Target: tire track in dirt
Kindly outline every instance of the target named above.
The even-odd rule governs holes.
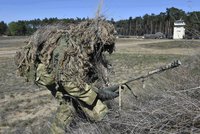
[[[4,51],[0,50],[0,57],[14,57],[15,54],[17,50],[5,50],[7,51],[3,50]]]

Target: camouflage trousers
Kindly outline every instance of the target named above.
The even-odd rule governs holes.
[[[101,101],[97,100],[96,104],[93,108],[92,110],[87,108],[88,107],[80,106],[79,105],[80,110],[79,108],[80,111],[77,111],[77,107],[74,106],[71,101],[67,101],[63,99],[62,100],[58,108],[55,114],[55,115],[50,122],[48,126],[48,134],[62,134],[66,133],[70,131],[70,124],[74,118],[75,116],[83,117],[88,121],[99,121],[104,117],[107,112],[107,108]],[[80,115],[81,113],[81,116]]]
[[[62,134],[66,133],[67,128],[68,129],[71,122],[74,117],[74,113],[75,113],[74,109],[70,102],[65,101],[63,100],[60,104],[55,114],[51,120],[48,125],[48,133],[55,134]]]
[[[85,83],[83,88],[80,88],[77,83],[78,82],[64,80],[65,76],[61,76],[63,82],[60,84],[58,90],[56,87],[54,74],[48,73],[46,66],[43,64],[39,64],[36,73],[36,83],[47,87],[51,92],[54,91],[56,92],[52,94],[60,103],[60,105],[52,122],[48,125],[50,129],[51,132],[56,134],[65,133],[65,129],[70,123],[73,118],[73,114],[78,111],[77,110],[77,106],[84,114],[89,120],[96,121],[101,121],[104,117],[106,114],[108,110],[106,105],[97,97],[97,93],[93,90],[94,86]],[[73,102],[77,102],[77,105],[71,104],[72,100],[73,98]],[[68,94],[69,101],[64,99]]]

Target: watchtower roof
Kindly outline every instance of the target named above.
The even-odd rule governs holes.
[[[178,20],[174,22],[174,26],[185,26],[186,25],[184,21],[182,20]]]

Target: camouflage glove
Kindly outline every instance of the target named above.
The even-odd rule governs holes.
[[[119,96],[118,89],[119,89],[119,85],[113,85],[115,86],[107,87],[105,88],[97,91],[98,98],[103,101],[108,100],[114,99],[115,98]]]

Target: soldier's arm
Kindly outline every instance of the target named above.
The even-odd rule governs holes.
[[[37,70],[36,73],[36,81],[35,79],[36,83],[43,85],[44,86],[46,86],[51,85],[55,83],[55,78],[53,74],[47,72],[46,66],[43,64],[38,64]]]

